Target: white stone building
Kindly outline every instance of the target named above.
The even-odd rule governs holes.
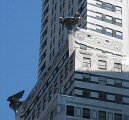
[[[128,0],[43,0],[42,11],[42,18],[41,35],[40,48],[39,71],[38,81],[37,83],[28,97],[21,106],[16,114],[17,120],[129,120],[129,64],[128,60],[129,56],[129,5]],[[83,18],[83,20],[80,25],[71,31],[67,32],[69,31],[60,23],[59,17],[61,16],[66,17],[73,16],[78,11]]]

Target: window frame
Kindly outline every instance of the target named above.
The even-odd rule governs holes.
[[[107,61],[105,60],[98,60],[98,67],[99,69],[106,70],[107,68]],[[101,65],[101,63],[102,63],[102,64]]]
[[[106,116],[107,116],[105,111],[99,111],[98,114],[98,119],[101,120],[106,120]]]
[[[74,116],[75,114],[75,109],[74,111],[75,107],[74,106],[68,105],[66,107],[66,115],[70,116]],[[71,108],[72,108],[72,109],[71,110]]]
[[[82,118],[85,118],[90,119],[91,117],[90,112],[92,111],[88,108],[82,108]]]

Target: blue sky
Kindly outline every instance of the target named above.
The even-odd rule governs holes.
[[[24,89],[25,90],[25,94],[23,98],[24,100],[35,84],[37,80],[38,66],[38,60],[39,46],[40,36],[41,14],[41,0],[0,0],[0,120],[15,120],[15,116],[13,111],[9,108],[7,100],[8,96],[9,96],[18,92]]]

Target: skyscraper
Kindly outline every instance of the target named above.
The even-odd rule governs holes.
[[[59,0],[43,0],[42,10],[41,33],[39,60],[38,81],[26,100],[24,102],[18,110],[17,115],[16,113],[17,120],[129,120],[129,51],[128,53],[129,46],[129,5],[128,0]],[[68,30],[66,26],[61,24],[59,19],[61,16],[65,18],[72,16],[74,16],[76,12],[80,13],[82,17],[82,22],[77,26],[79,27],[74,26],[72,30]]]

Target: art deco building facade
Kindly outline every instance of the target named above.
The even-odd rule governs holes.
[[[129,5],[128,0],[43,0],[42,11],[42,18],[40,48],[40,53],[38,77],[38,81],[28,97],[21,106],[16,114],[17,120],[129,120],[129,64],[128,60],[129,56]],[[60,23],[60,16],[66,17],[70,16],[74,16],[77,11],[80,13],[83,18],[82,22],[77,27],[75,26],[72,30],[68,30],[65,26]]]

